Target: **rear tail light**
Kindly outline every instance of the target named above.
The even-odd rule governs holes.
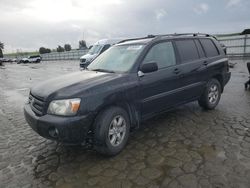
[[[226,66],[226,71],[229,72],[229,61],[227,61],[225,62]]]
[[[225,54],[226,56],[227,54],[227,47],[222,43],[220,43],[221,46]]]

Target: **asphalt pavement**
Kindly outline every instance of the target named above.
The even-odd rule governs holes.
[[[246,61],[239,60],[232,70],[232,77],[225,89],[218,107],[212,111],[203,111],[196,102],[190,103],[158,116],[144,123],[142,128],[133,133],[130,138],[127,146],[122,153],[115,157],[109,158],[101,156],[95,152],[79,146],[66,146],[43,138],[36,134],[25,122],[23,114],[23,104],[28,99],[29,89],[32,85],[56,76],[79,70],[79,62],[71,61],[43,62],[39,64],[5,64],[5,68],[0,68],[0,188],[11,187],[61,187],[65,188],[78,187],[103,187],[112,188],[147,187],[151,188],[164,187],[172,188],[179,187],[192,188],[199,187],[204,188],[208,187],[215,188],[250,188],[250,91],[244,91],[244,83],[248,78],[248,72],[246,68]]]

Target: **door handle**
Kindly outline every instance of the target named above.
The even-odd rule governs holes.
[[[208,65],[208,62],[206,61],[203,62],[204,65]]]
[[[181,71],[177,68],[173,70],[175,71],[174,72],[175,74],[179,74],[180,72]]]

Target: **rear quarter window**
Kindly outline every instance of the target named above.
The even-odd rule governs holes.
[[[199,56],[197,48],[195,43],[194,40],[189,40],[189,39],[187,40],[179,40],[175,41],[177,49],[179,53],[182,64],[183,63],[199,59]]]
[[[210,39],[200,39],[200,41],[204,49],[207,56],[208,57],[214,57],[219,55],[219,52],[213,41]]]

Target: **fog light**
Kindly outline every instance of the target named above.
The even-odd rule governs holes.
[[[50,128],[49,131],[49,135],[53,138],[58,138],[59,134],[59,133],[58,129],[53,127],[54,128]]]

